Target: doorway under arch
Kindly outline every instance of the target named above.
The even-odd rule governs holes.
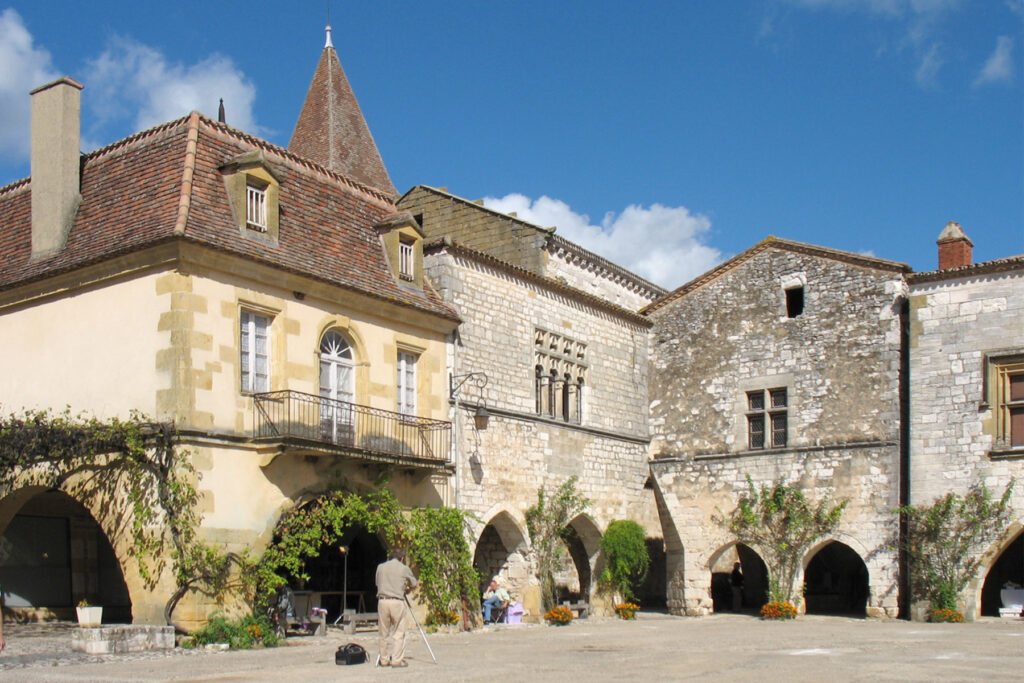
[[[478,573],[480,581],[479,589],[482,594],[492,578],[498,577],[501,584],[515,597],[521,597],[529,577],[525,558],[526,538],[513,518],[506,512],[500,512],[492,518],[484,528],[477,542],[474,553],[473,564]]]
[[[27,620],[74,619],[74,606],[82,599],[103,606],[103,622],[132,622],[132,603],[120,563],[107,536],[88,510],[65,493],[55,490],[46,490],[28,498],[15,512],[0,536],[0,586],[3,590],[4,607],[12,610],[17,618]],[[15,500],[9,495],[8,502]]]
[[[869,590],[868,586],[869,576],[867,568],[860,555],[846,544],[833,540],[820,548],[807,565],[804,572],[806,612],[812,614],[865,616]]]
[[[376,604],[376,569],[379,564],[387,560],[388,554],[383,542],[360,525],[353,525],[345,529],[339,538],[321,545],[316,555],[305,560],[303,571],[310,577],[306,581],[290,575],[285,577],[296,595],[300,596],[308,592],[319,598],[320,606],[327,610],[327,619],[333,622],[341,613],[343,595],[347,602],[347,608],[361,612],[374,611]],[[341,552],[340,547],[346,547],[346,552]]]
[[[981,612],[982,616],[999,616],[999,609],[1003,606],[1000,593],[1006,583],[1012,583],[1018,586],[1024,586],[1024,532],[1020,532],[1004,549],[988,571],[982,590]]]
[[[711,567],[711,593],[714,613],[718,613],[731,611],[740,612],[756,611],[767,602],[768,582],[768,568],[758,553],[745,544],[737,543],[718,552],[714,558]],[[738,562],[742,579],[738,594],[734,596],[732,576]]]

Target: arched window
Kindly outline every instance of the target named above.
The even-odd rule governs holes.
[[[563,420],[568,421],[570,420],[571,410],[571,397],[573,387],[570,374],[566,373],[564,376],[562,388],[562,399],[561,412]]]
[[[353,434],[351,405],[355,400],[353,351],[350,345],[338,330],[329,330],[323,335],[320,346],[319,381],[321,435],[335,443],[350,442]]]
[[[559,382],[558,373],[556,369],[552,368],[550,372],[549,387],[548,410],[548,415],[551,417],[555,417],[557,413],[559,402],[558,386]]]

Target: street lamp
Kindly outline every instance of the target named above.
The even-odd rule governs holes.
[[[460,375],[450,375],[449,381],[450,399],[454,402],[455,412],[454,416],[455,428],[454,446],[453,453],[455,470],[454,474],[455,484],[455,507],[458,508],[460,502],[459,498],[460,486],[459,481],[460,439],[461,435],[460,424],[460,408],[459,393],[466,382],[472,380],[482,395],[482,391],[488,382],[488,376],[482,372],[471,372]],[[482,402],[477,407],[474,413],[474,425],[479,432],[487,429],[490,415]]]
[[[343,593],[341,609],[342,618],[347,610],[347,569],[349,552],[349,547],[344,545],[339,546],[339,551],[344,557],[343,584]]]

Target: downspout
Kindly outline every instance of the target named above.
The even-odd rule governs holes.
[[[900,304],[900,354],[898,395],[899,393],[899,504],[901,508],[910,505],[911,467],[910,456],[910,307],[909,298],[903,298]],[[910,610],[910,577],[909,558],[905,547],[908,525],[907,515],[901,513],[899,517],[898,567],[899,579],[899,589],[898,606],[900,618],[910,620]]]

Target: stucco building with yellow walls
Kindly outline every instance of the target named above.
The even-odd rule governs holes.
[[[0,189],[0,333],[6,349],[0,362],[0,404],[4,413],[45,408],[125,418],[132,409],[175,424],[198,472],[203,538],[237,551],[266,547],[281,513],[331,488],[362,489],[389,472],[388,484],[403,505],[436,505],[450,500],[446,344],[459,319],[423,277],[422,233],[410,216],[397,210],[393,188],[368,130],[344,130],[328,105],[352,93],[329,41],[322,54],[290,147],[327,149],[323,158],[278,147],[194,112],[78,158],[80,84],[65,77],[32,93],[32,176]],[[0,555],[7,606],[64,615],[82,597],[105,603],[112,619],[159,623],[174,581],[166,574],[152,590],[142,584],[122,540],[96,501],[75,499],[61,491],[0,491],[0,529],[7,539]],[[372,568],[384,552],[378,541],[353,529],[349,590],[372,591]],[[203,618],[211,607],[195,598],[182,604],[175,617],[186,622]],[[314,580],[327,585],[340,569],[341,557],[330,556],[314,570]],[[332,148],[362,150],[359,155],[334,154]]]

